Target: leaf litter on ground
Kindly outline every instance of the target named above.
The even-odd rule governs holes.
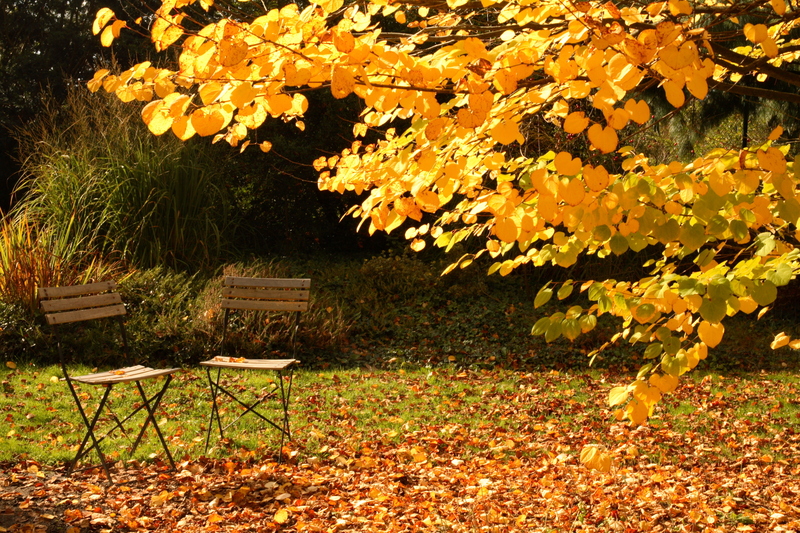
[[[294,394],[294,440],[285,447],[290,460],[278,465],[272,440],[255,449],[219,446],[215,457],[202,457],[190,435],[173,436],[170,445],[187,451],[176,473],[168,470],[158,460],[118,462],[113,486],[107,483],[100,468],[67,476],[65,467],[27,458],[4,463],[0,480],[0,531],[288,531],[656,531],[800,531],[800,408],[797,379],[790,375],[709,376],[685,380],[645,426],[636,428],[614,421],[606,403],[607,390],[617,378],[553,372],[513,373],[502,371],[373,371],[308,374]],[[578,456],[587,445],[595,445],[613,459],[608,474],[585,467]]]

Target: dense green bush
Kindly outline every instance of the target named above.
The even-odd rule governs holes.
[[[608,317],[602,317],[597,328],[574,343],[563,339],[549,344],[529,334],[533,323],[550,310],[533,308],[533,298],[541,283],[538,273],[519,272],[509,277],[486,276],[482,268],[470,268],[440,277],[443,265],[439,258],[424,262],[419,256],[386,254],[365,259],[327,257],[307,260],[254,260],[227,265],[214,274],[200,273],[193,275],[161,267],[137,271],[120,281],[120,290],[129,310],[128,331],[135,358],[157,365],[193,365],[201,360],[218,354],[223,316],[219,305],[222,276],[309,277],[312,281],[311,309],[302,315],[297,339],[298,357],[308,369],[333,366],[450,365],[461,367],[502,366],[523,369],[588,367],[587,354],[608,339],[614,330]],[[787,348],[773,353],[768,347],[773,334],[780,330],[797,331],[796,318],[791,306],[778,307],[778,312],[757,322],[748,317],[736,323],[729,339],[713,350],[704,366],[724,370],[796,366],[798,356]],[[41,316],[34,318],[20,307],[3,303],[0,307],[0,347],[8,359],[46,363],[56,361],[55,347]],[[283,357],[290,351],[291,321],[287,315],[277,313],[240,316],[232,321],[234,345],[243,357]],[[108,347],[99,343],[100,335],[88,335],[75,351],[84,355],[83,363],[101,366],[117,362]],[[606,350],[594,366],[609,367],[629,365],[637,346],[620,345]]]

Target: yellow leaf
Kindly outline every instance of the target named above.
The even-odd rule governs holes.
[[[634,398],[625,408],[625,413],[628,419],[635,425],[641,425],[646,421],[649,415],[649,409],[644,403]]]
[[[515,121],[506,119],[502,121],[489,132],[494,141],[506,145],[510,144],[514,142],[524,143],[524,140]]]
[[[587,445],[581,450],[580,457],[581,463],[594,470],[597,470],[601,472],[610,472],[612,461],[611,455],[604,450],[600,449],[597,445]]]
[[[774,58],[778,56],[779,50],[776,41],[771,37],[769,37],[760,44],[763,51],[766,56],[770,58]]]
[[[709,347],[712,348],[719,344],[724,334],[724,327],[721,323],[713,324],[704,320],[702,320],[697,330],[699,338]]]
[[[355,47],[355,40],[352,34],[348,31],[335,31],[333,34],[333,42],[336,49],[340,52],[344,53],[348,53],[352,51]]]
[[[512,217],[508,217],[500,220],[495,224],[494,231],[496,236],[501,240],[508,243],[512,243],[516,241],[520,232],[516,222]]]
[[[485,121],[486,115],[485,113],[477,113],[468,108],[460,108],[457,114],[458,125],[465,128],[473,129],[481,125]]]
[[[331,83],[331,91],[334,97],[338,99],[344,98],[354,91],[355,85],[355,79],[352,73],[345,68],[339,67],[334,67]]]
[[[222,87],[218,82],[211,82],[205,83],[199,87],[198,93],[200,97],[203,104],[208,105],[214,102],[218,98],[222,91]]]
[[[609,406],[612,407],[623,404],[628,400],[629,396],[628,387],[615,387],[610,390],[608,400]]]
[[[194,136],[196,132],[191,122],[191,117],[183,115],[174,119],[171,128],[174,135],[181,140],[184,141]]]
[[[245,82],[236,87],[231,93],[230,98],[231,103],[238,108],[242,108],[249,104],[260,94],[260,90],[253,87],[252,83],[248,82]]]
[[[106,26],[103,30],[101,36],[101,42],[102,46],[106,47],[110,47],[114,40],[113,27],[111,26]]]
[[[758,24],[754,25],[749,23],[745,25],[743,31],[744,35],[747,39],[755,44],[763,43],[768,37],[767,27],[763,24]]]
[[[686,83],[686,87],[691,94],[696,98],[702,100],[706,98],[709,90],[708,84],[706,78],[696,72],[692,77],[688,78]]]
[[[92,28],[92,34],[97,35],[115,15],[111,9],[105,7],[98,10]]]
[[[589,124],[589,120],[583,111],[577,111],[569,114],[564,121],[564,131],[569,134],[576,134],[582,132]]]
[[[580,158],[574,158],[567,152],[559,152],[556,156],[553,162],[558,173],[565,176],[572,176],[578,174],[580,171],[582,166],[582,162]]]
[[[259,144],[261,151],[266,153],[270,151],[272,147],[272,143],[268,141],[265,141]]]
[[[249,48],[246,42],[236,39],[229,38],[221,41],[219,44],[219,61],[222,66],[229,67],[238,65],[246,59]]]
[[[583,181],[579,179],[571,179],[565,187],[559,187],[560,196],[570,205],[575,206],[579,205],[585,197],[586,192],[584,186]]]
[[[790,344],[791,338],[782,332],[775,336],[774,340],[771,342],[770,347],[774,350]]]
[[[142,111],[142,117],[149,130],[155,135],[160,135],[171,129],[174,119],[170,116],[169,109],[164,100],[155,100],[146,105]]]
[[[618,144],[618,137],[616,131],[610,127],[603,127],[599,124],[593,124],[588,131],[588,137],[593,146],[603,153],[609,153],[615,150]]]
[[[784,131],[784,128],[781,126],[777,126],[777,127],[773,129],[768,138],[768,140],[774,141],[780,138]]]
[[[786,9],[786,4],[784,0],[771,0],[770,3],[776,13],[781,16],[785,15]]]
[[[448,119],[443,117],[439,117],[429,122],[425,129],[425,135],[428,140],[433,141],[439,138],[441,134],[443,129],[448,123]]]
[[[11,361],[7,361],[6,364],[7,367],[12,370],[17,368],[17,366],[15,362]]]
[[[691,15],[693,10],[691,4],[686,0],[669,0],[668,4],[670,12],[673,16],[686,15]]]
[[[414,239],[411,244],[410,246],[412,250],[418,252],[423,250],[426,246],[426,242],[422,239]]]
[[[676,108],[682,107],[685,102],[685,95],[683,91],[683,88],[671,79],[664,82],[663,87],[668,101]]]
[[[659,52],[659,58],[665,62],[669,67],[675,70],[680,70],[693,64],[699,57],[696,46],[690,42],[685,42],[679,47],[673,44],[665,47]]]
[[[198,135],[203,136],[210,136],[220,131],[224,126],[225,119],[219,111],[206,108],[202,108],[194,111],[191,116],[191,122]]]
[[[619,130],[623,129],[631,118],[631,113],[624,109],[617,108],[610,115],[607,120],[608,125],[614,129]]]
[[[678,377],[668,374],[652,374],[649,379],[650,383],[664,393],[672,392],[677,387],[678,381]]]
[[[786,162],[783,154],[777,147],[769,147],[766,152],[759,149],[757,152],[757,158],[760,166],[765,170],[773,172],[777,174],[781,174],[786,171]]]
[[[626,101],[624,107],[630,114],[631,119],[639,124],[645,124],[650,118],[650,109],[647,103],[643,100],[637,101],[631,99]]]
[[[323,9],[327,13],[332,13],[340,9],[344,5],[344,0],[316,0],[314,3]]]
[[[751,296],[739,297],[740,306],[740,310],[747,314],[750,314],[758,308],[758,304]]]
[[[604,190],[608,185],[610,181],[610,177],[608,171],[601,165],[594,167],[591,165],[586,165],[583,170],[584,181],[585,181],[590,190],[597,192]]]

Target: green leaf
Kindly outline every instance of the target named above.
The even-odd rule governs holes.
[[[758,235],[754,241],[756,249],[755,255],[761,256],[765,256],[771,253],[775,248],[776,243],[774,237],[771,233],[765,232]]]
[[[774,283],[769,280],[754,280],[754,286],[751,293],[752,298],[761,306],[766,306],[772,304],[775,300],[777,296],[777,289]]]
[[[731,296],[733,292],[730,281],[726,278],[719,278],[710,282],[707,287],[707,294],[713,299],[726,300]]]
[[[655,228],[654,236],[663,244],[677,240],[680,235],[680,224],[674,219],[670,219],[664,224]]]
[[[694,259],[694,263],[701,267],[704,267],[710,263],[714,259],[716,252],[712,249],[707,249],[700,252],[696,258]]]
[[[700,224],[684,224],[681,229],[679,240],[686,248],[692,251],[697,250],[706,243],[707,237],[705,233],[705,227]]]
[[[785,286],[791,281],[794,271],[790,265],[786,263],[781,263],[773,270],[767,273],[766,278],[777,286]]]
[[[550,317],[543,317],[536,322],[533,327],[531,331],[531,335],[544,335],[549,327],[551,322]]]
[[[729,228],[735,240],[741,242],[746,240],[749,235],[749,230],[747,224],[740,220],[734,220],[730,222]]]
[[[544,305],[551,299],[553,294],[553,290],[546,285],[538,291],[538,292],[534,300],[534,307],[538,308]]]
[[[710,220],[707,227],[707,231],[712,235],[719,236],[723,234],[728,230],[729,226],[728,220],[720,214],[715,214]]]
[[[700,289],[698,281],[692,278],[687,278],[679,281],[678,286],[678,291],[680,296],[683,297],[696,294],[702,294],[699,289]]]
[[[590,331],[596,327],[597,323],[597,317],[594,315],[584,315],[580,317],[579,316],[578,320],[580,324],[582,332],[586,333]]]
[[[677,377],[688,371],[690,369],[685,354],[675,355],[677,356],[667,355],[661,360],[661,368],[667,373],[673,376]]]
[[[578,337],[581,333],[581,327],[577,319],[565,319],[562,323],[562,335],[571,341]]]
[[[604,242],[611,238],[612,233],[610,228],[606,225],[599,225],[594,228],[593,233],[593,237],[596,241],[600,242]]]
[[[603,284],[595,282],[591,285],[588,290],[588,298],[593,301],[597,301],[607,293],[607,292]]]
[[[611,298],[606,295],[602,295],[597,301],[598,305],[598,309],[601,314],[609,312],[613,309],[613,302]]]
[[[571,280],[565,282],[558,291],[557,296],[560,301],[570,296],[573,292],[574,286]]]
[[[637,379],[642,379],[651,371],[653,367],[653,363],[647,363],[641,367],[637,375]]]
[[[553,341],[557,339],[561,336],[562,332],[562,321],[552,321],[545,333],[545,339],[548,343]]]
[[[647,346],[644,352],[644,359],[653,359],[659,356],[663,353],[663,345],[660,343],[652,343]]]
[[[677,338],[672,336],[664,340],[663,347],[664,352],[669,355],[675,355],[680,349],[680,340]]]
[[[754,285],[753,281],[751,279],[738,277],[731,281],[731,288],[736,296],[746,296],[750,295],[753,289]]]
[[[718,299],[714,299],[704,298],[702,303],[699,309],[699,313],[704,320],[713,324],[717,324],[725,317],[727,310],[726,298],[722,300]]]
[[[609,241],[609,245],[612,252],[616,255],[620,255],[624,253],[629,249],[628,240],[624,236],[617,232]]]
[[[631,249],[635,252],[639,252],[646,248],[648,245],[647,239],[643,235],[639,233],[632,233],[627,237],[628,243]]]
[[[637,306],[635,313],[635,318],[639,321],[643,323],[649,321],[655,314],[656,310],[655,305],[647,303]]]

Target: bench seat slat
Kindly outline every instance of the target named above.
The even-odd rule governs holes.
[[[82,383],[100,385],[139,381],[147,379],[151,379],[171,374],[180,370],[179,368],[163,369],[155,369],[138,365],[137,366],[104,372],[73,377],[71,379]]]
[[[238,361],[234,358],[215,358],[199,363],[204,366],[224,368],[250,369],[255,370],[282,370],[287,368],[294,364],[299,363],[297,359],[246,359],[243,361]]]

